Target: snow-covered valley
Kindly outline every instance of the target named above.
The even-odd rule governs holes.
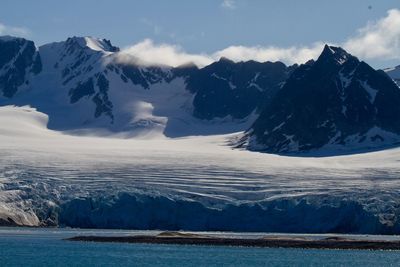
[[[47,129],[47,115],[28,107],[0,107],[0,168],[1,190],[0,218],[4,224],[37,225],[60,225],[77,227],[156,229],[268,231],[299,232],[400,233],[399,212],[400,176],[400,148],[395,148],[374,152],[328,157],[316,157],[311,154],[303,154],[299,156],[285,156],[252,152],[231,148],[228,141],[237,134],[191,136],[176,138],[161,137],[126,139],[115,137],[101,137],[75,136]]]

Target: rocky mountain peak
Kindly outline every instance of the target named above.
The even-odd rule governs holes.
[[[88,49],[95,51],[106,52],[118,52],[120,49],[117,47],[112,45],[110,41],[106,39],[103,39],[91,37],[79,37],[73,36],[75,37],[71,37],[66,40],[66,45],[76,47]]]
[[[341,48],[325,46],[317,61],[313,64],[303,65],[296,69],[288,79],[283,87],[265,108],[245,136],[240,145],[244,145],[251,149],[279,153],[307,151],[325,148],[368,148],[392,144],[400,141],[400,90],[386,74],[379,70],[375,70],[365,62],[361,62]]]

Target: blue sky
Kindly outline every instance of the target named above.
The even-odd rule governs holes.
[[[22,35],[35,41],[38,46],[48,42],[65,40],[68,36],[92,36],[111,39],[116,46],[125,47],[139,43],[146,39],[151,40],[153,46],[160,44],[170,44],[189,54],[212,54],[231,46],[295,48],[307,47],[312,48],[318,43],[328,42],[334,44],[343,44],[359,34],[359,30],[388,16],[388,10],[400,8],[400,0],[367,1],[363,0],[334,1],[308,0],[301,1],[253,0],[204,0],[200,1],[178,0],[127,1],[121,0],[108,1],[98,0],[71,0],[67,1],[47,0],[28,1],[18,0],[2,0],[0,12],[0,34]],[[360,58],[364,58],[376,67],[382,67],[400,64],[400,59],[395,56],[372,57],[359,53]]]

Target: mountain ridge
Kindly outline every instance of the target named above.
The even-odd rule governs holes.
[[[382,71],[376,71],[366,63],[349,54],[341,48],[326,46],[317,61],[299,66],[293,73],[268,107],[261,112],[259,117],[243,137],[238,145],[254,150],[258,150],[275,153],[286,153],[306,151],[330,147],[343,148],[348,147],[357,148],[364,147],[368,148],[400,142],[400,90],[391,79]]]
[[[178,67],[140,65],[134,55],[125,55],[108,40],[90,37],[71,37],[65,41],[46,44],[37,48],[33,42],[22,38],[2,37],[0,41],[0,51],[4,52],[0,60],[0,105],[30,105],[49,115],[49,128],[76,133],[121,134],[126,137],[157,136],[176,137],[188,135],[220,134],[247,131],[234,146],[255,150],[274,153],[288,153],[333,148],[382,147],[399,142],[400,123],[397,119],[400,115],[400,90],[384,71],[376,70],[339,47],[326,45],[317,60],[311,60],[301,65],[286,66],[283,62],[259,62],[253,61],[235,62],[225,57],[202,68],[189,63]]]
[[[282,63],[264,63],[264,65],[252,61],[233,64],[232,68],[237,70],[237,65],[251,69],[254,65],[260,72],[268,73],[269,64],[276,64],[279,77],[265,77],[259,74],[263,84],[252,81],[252,89],[250,83],[257,73],[250,73],[244,80],[236,70],[235,82],[227,82],[231,77],[230,71],[219,74],[222,79],[218,79],[217,75],[211,76],[200,74],[208,70],[189,64],[176,67],[139,65],[135,60],[134,54],[130,56],[123,53],[108,40],[88,37],[71,37],[65,41],[46,44],[37,48],[44,69],[30,80],[29,88],[16,88],[14,95],[4,95],[4,88],[0,87],[3,94],[0,104],[30,105],[49,115],[49,128],[61,130],[75,130],[85,128],[102,128],[116,132],[146,132],[146,127],[150,133],[154,128],[159,132],[169,128],[168,121],[183,121],[179,126],[198,124],[203,120],[208,121],[230,118],[224,121],[241,121],[252,115],[261,104],[259,94],[267,98],[274,94],[274,90],[266,90],[270,87],[275,87],[287,77],[287,67]],[[223,104],[214,110],[207,109],[216,101]],[[234,86],[233,90],[224,90],[221,86]],[[254,95],[251,102],[247,101],[248,92]],[[238,103],[247,105],[247,109],[241,110]],[[227,64],[227,59],[221,59],[218,64]],[[211,96],[203,100],[201,95]],[[212,96],[214,92],[218,92],[218,97]],[[194,134],[204,133],[201,129],[199,133],[188,131]],[[202,76],[200,81],[194,77]],[[168,99],[172,100],[168,106]]]

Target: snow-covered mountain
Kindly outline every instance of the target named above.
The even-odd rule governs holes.
[[[119,50],[106,40],[86,37],[72,37],[63,42],[53,43],[41,46],[38,50],[41,60],[42,70],[29,79],[29,85],[16,89],[13,95],[4,94],[1,104],[32,105],[50,116],[49,127],[61,130],[72,130],[84,128],[101,128],[118,131],[130,131],[143,119],[147,119],[151,123],[151,107],[146,106],[145,100],[136,96],[153,84],[165,82],[171,82],[171,69],[159,67],[143,68],[133,64],[127,65],[116,62],[115,55]],[[11,79],[6,73],[3,79]]]
[[[318,149],[360,149],[387,146],[399,142],[400,93],[398,88],[383,71],[377,71],[339,48],[326,46],[317,61],[311,61],[299,67],[295,65],[288,67],[280,62],[268,62],[262,63],[251,61],[237,63],[225,58],[203,68],[188,64],[178,67],[141,65],[134,55],[123,53],[108,40],[89,37],[73,37],[61,42],[47,44],[36,48],[32,42],[20,38],[2,37],[0,49],[5,50],[1,59],[0,88],[3,94],[0,100],[0,105],[29,105],[50,116],[48,128],[81,134],[104,135],[115,134],[126,137],[151,137],[160,136],[175,137],[193,135],[230,133],[248,130],[238,143],[240,147],[276,153],[306,151]],[[397,68],[387,73],[396,79]],[[255,124],[248,128],[257,117]]]
[[[32,41],[6,37],[2,42],[5,48],[1,52],[8,56],[0,66],[3,70],[0,79],[14,82],[12,89],[7,85],[2,86],[3,96],[0,100],[0,105],[29,105],[49,115],[49,127],[53,129],[84,132],[94,134],[107,134],[111,132],[126,136],[152,136],[157,135],[180,136],[197,134],[227,132],[244,130],[254,112],[275,94],[280,85],[284,82],[293,68],[288,68],[282,63],[267,63],[248,62],[234,63],[223,59],[201,70],[190,64],[174,68],[167,66],[146,66],[139,64],[135,57],[121,52],[107,40],[88,37],[73,37],[61,42],[47,44],[36,49]],[[8,52],[6,45],[14,46],[26,44],[30,49],[27,54],[29,60],[25,60],[20,72],[21,78],[12,76],[9,68],[19,65],[9,63],[24,54],[15,49]],[[204,127],[204,120],[216,120],[227,127],[214,126]]]
[[[319,149],[339,149],[346,150],[371,148],[397,144],[400,142],[400,90],[388,75],[380,70],[375,70],[366,63],[349,54],[341,48],[329,46],[325,46],[323,52],[315,62],[311,61],[297,68],[277,94],[240,141],[239,145],[254,150],[261,150],[274,153],[307,151]]]
[[[28,87],[30,86],[29,82],[32,76],[36,75],[42,70],[40,56],[33,42],[24,39],[7,36],[2,36],[0,39],[0,91],[4,97],[13,97],[14,95],[20,87]]]

